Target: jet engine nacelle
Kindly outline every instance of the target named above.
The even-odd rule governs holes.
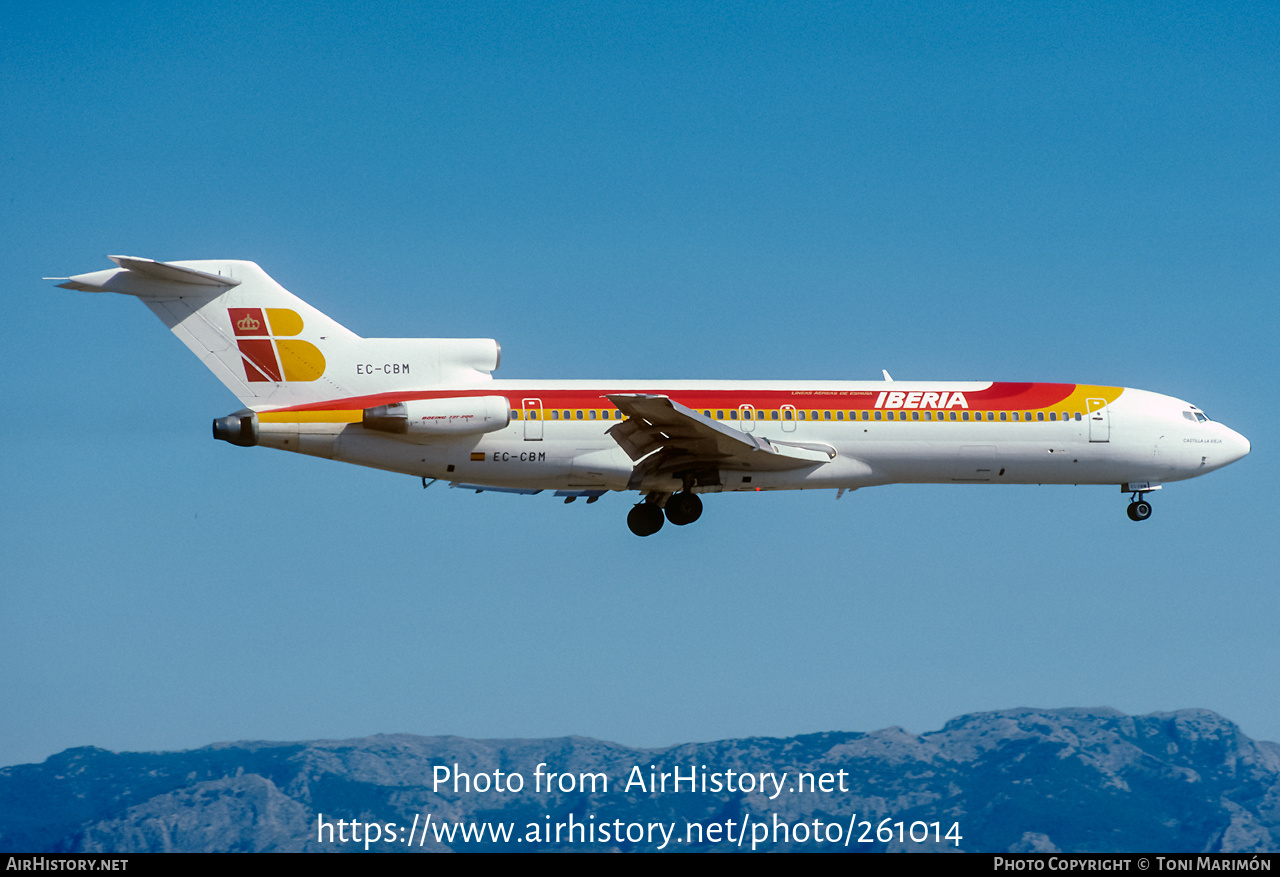
[[[257,415],[252,411],[245,408],[233,414],[213,420],[213,435],[215,439],[225,441],[241,447],[252,447],[259,444],[259,425]]]
[[[508,426],[511,414],[509,400],[502,396],[468,396],[401,402],[365,409],[363,413],[363,424],[366,428],[389,433],[426,436],[480,434],[496,431]]]

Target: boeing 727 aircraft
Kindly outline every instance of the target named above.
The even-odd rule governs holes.
[[[847,490],[894,483],[1112,484],[1131,496],[1127,515],[1136,522],[1151,516],[1147,493],[1235,462],[1250,451],[1249,441],[1185,401],[1143,390],[1063,383],[933,382],[882,381],[638,383],[494,380],[501,348],[490,339],[362,339],[281,287],[255,263],[243,261],[161,261],[112,255],[118,268],[58,279],[66,289],[136,295],[238,396],[244,409],[213,421],[213,437],[244,447],[265,446],[432,479],[446,479],[455,487],[518,493],[554,490],[556,496],[593,502],[606,491],[638,491],[642,498],[628,513],[628,527],[640,537],[699,519],[704,493],[802,489]]]

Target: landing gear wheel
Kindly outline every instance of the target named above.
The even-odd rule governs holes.
[[[662,528],[664,521],[662,509],[655,503],[642,502],[632,508],[627,517],[628,526],[636,536],[647,536],[657,532]]]
[[[666,517],[673,525],[682,526],[695,522],[703,512],[703,504],[698,496],[689,492],[682,492],[674,495],[668,499],[665,508]]]
[[[1130,503],[1127,509],[1127,513],[1129,518],[1134,521],[1143,521],[1149,518],[1152,513],[1152,507],[1150,503],[1144,500],[1138,500]]]

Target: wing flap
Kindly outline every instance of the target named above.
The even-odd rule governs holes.
[[[828,463],[837,456],[834,448],[816,443],[785,443],[757,437],[714,420],[663,395],[645,394],[614,394],[606,397],[629,418],[607,430],[632,461],[638,463],[661,450],[665,459],[663,468],[701,464],[712,464],[724,468],[771,471],[806,468]]]

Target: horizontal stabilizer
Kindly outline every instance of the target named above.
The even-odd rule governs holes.
[[[116,256],[107,257],[124,269],[140,273],[159,280],[176,283],[221,287],[232,287],[238,285],[241,281],[168,263],[138,257]]]
[[[78,275],[67,278],[48,278],[65,280],[58,287],[80,291],[95,292],[110,291],[147,298],[163,297],[174,294],[173,286],[202,288],[211,297],[240,284],[241,280],[219,274],[213,274],[176,264],[135,257],[109,256],[121,268]]]

